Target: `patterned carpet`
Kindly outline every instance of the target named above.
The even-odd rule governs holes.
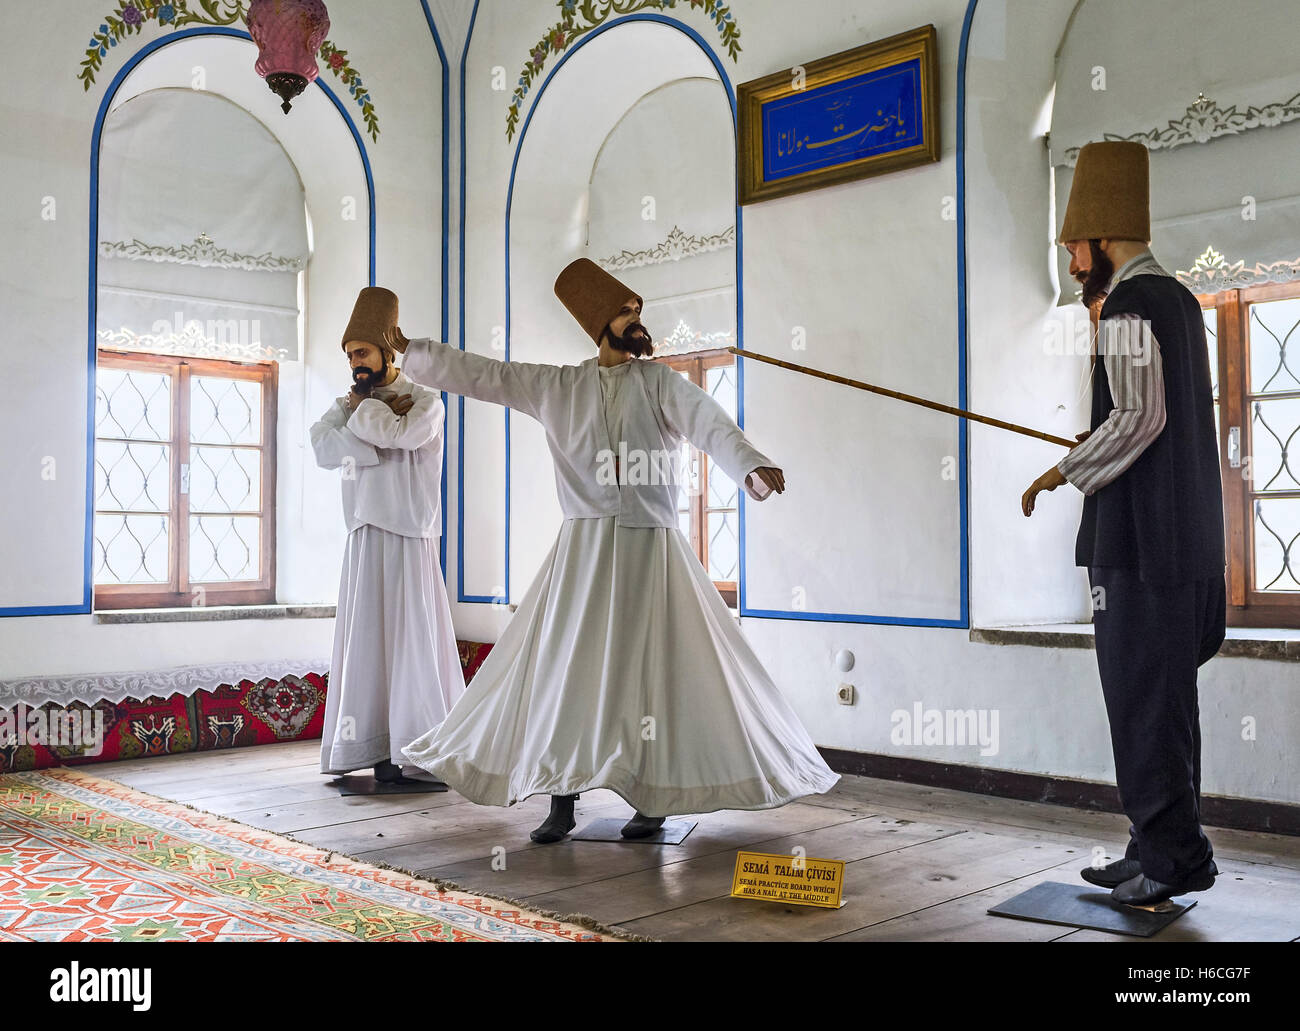
[[[431,882],[311,847],[214,815],[202,813],[72,768],[0,775],[0,941],[615,941],[615,936],[462,891],[440,889]]]

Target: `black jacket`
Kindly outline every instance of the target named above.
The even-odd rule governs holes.
[[[1142,274],[1121,281],[1107,297],[1100,318],[1132,313],[1148,321],[1160,351],[1165,393],[1166,423],[1161,433],[1118,478],[1086,497],[1075,550],[1077,565],[1136,568],[1143,581],[1166,584],[1224,575],[1225,557],[1222,488],[1207,343],[1202,313],[1194,296],[1173,277]],[[1114,407],[1104,363],[1099,353],[1094,368],[1091,428],[1097,430]]]

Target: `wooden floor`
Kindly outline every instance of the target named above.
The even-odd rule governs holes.
[[[561,913],[581,913],[620,929],[663,940],[918,940],[1137,941],[1142,939],[988,916],[986,908],[1044,880],[1074,882],[1098,845],[1113,857],[1127,838],[1124,817],[846,775],[831,793],[765,812],[729,811],[701,816],[697,827],[680,846],[565,841],[543,847],[530,842],[528,832],[545,818],[549,802],[540,795],[510,809],[476,806],[454,793],[342,798],[319,772],[317,741],[95,765],[87,770],[157,795],[367,860],[378,861]],[[1221,874],[1213,891],[1190,896],[1200,903],[1153,940],[1300,940],[1300,838],[1209,828]],[[789,854],[796,845],[809,856],[846,860],[845,905],[837,912],[728,898],[737,849]],[[577,806],[579,828],[593,816],[631,816],[630,807],[610,791],[584,793]],[[492,870],[493,849],[506,850],[506,870]]]

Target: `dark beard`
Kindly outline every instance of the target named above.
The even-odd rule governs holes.
[[[630,323],[625,329],[622,336],[616,336],[612,330],[607,327],[607,333],[611,348],[637,356],[651,357],[653,350],[653,338],[641,323]]]
[[[389,368],[388,360],[386,355],[381,355],[381,368],[376,371],[364,365],[358,366],[352,370],[353,380],[353,390],[359,395],[366,396],[370,395],[373,389],[383,383]],[[368,374],[362,379],[357,379],[360,374]]]
[[[1085,275],[1076,277],[1082,286],[1082,300],[1086,308],[1091,308],[1095,302],[1106,296],[1106,289],[1114,273],[1113,263],[1101,250],[1099,240],[1092,239],[1088,240],[1092,265]]]

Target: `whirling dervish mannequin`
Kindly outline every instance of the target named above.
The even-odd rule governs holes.
[[[398,296],[381,287],[362,289],[341,342],[354,382],[347,395],[337,398],[309,433],[319,467],[341,470],[346,539],[322,738],[321,773],[340,774],[373,767],[375,780],[395,785],[433,779],[406,762],[399,749],[433,722],[440,722],[465,689],[445,586],[439,567],[440,499],[445,408],[437,390],[411,382],[391,361],[396,356],[386,339],[397,318]]]
[[[665,364],[648,360],[653,342],[640,320],[641,297],[588,259],[579,259],[562,270],[554,291],[599,350],[577,366],[502,362],[427,339],[393,338],[408,376],[472,398],[503,404],[537,419],[546,430],[564,520],[554,545],[503,634],[448,718],[403,749],[406,756],[476,803],[508,806],[539,792],[552,795],[550,816],[531,836],[540,843],[559,841],[574,827],[573,804],[579,792],[608,787],[637,810],[622,832],[625,837],[652,836],[668,816],[731,809],[767,809],[831,788],[838,781],[760,662],[678,527],[677,496],[684,476],[676,461],[684,438],[703,451],[755,501],[784,491],[783,472],[752,445],[715,399]]]

